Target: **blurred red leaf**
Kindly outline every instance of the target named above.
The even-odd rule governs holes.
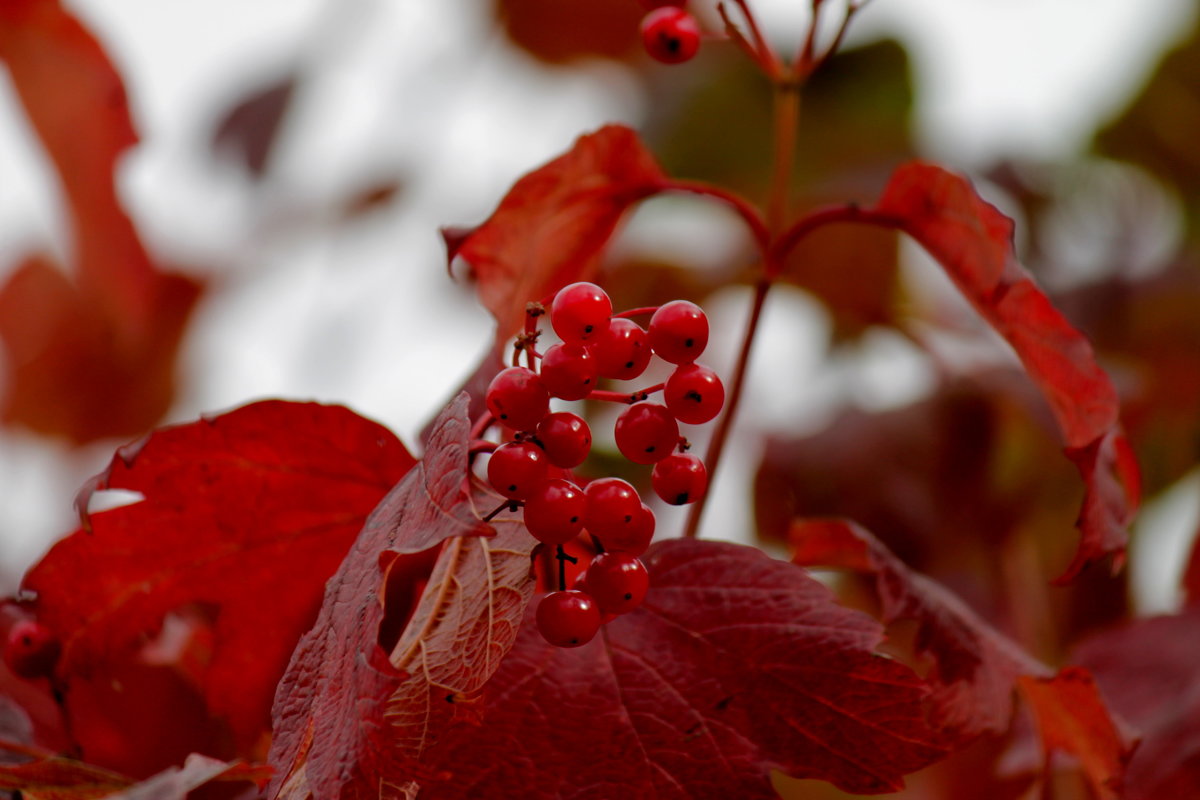
[[[1049,754],[1060,750],[1077,758],[1095,795],[1102,800],[1115,800],[1124,796],[1121,790],[1126,765],[1133,751],[1134,743],[1113,718],[1098,691],[1093,678],[1087,670],[1077,667],[1067,667],[1051,678],[1024,676],[1019,677],[1021,690],[1034,712],[1043,749]]]
[[[877,208],[866,213],[866,220],[899,228],[917,240],[940,264],[975,309],[1008,341],[1045,397],[1063,433],[1068,454],[1080,471],[1087,489],[1079,522],[1081,541],[1075,557],[1057,583],[1069,582],[1087,565],[1112,553],[1114,570],[1122,565],[1127,540],[1126,529],[1139,502],[1139,474],[1130,448],[1119,426],[1117,393],[1096,360],[1089,342],[1062,316],[1016,260],[1012,246],[1012,222],[978,196],[968,180],[933,165],[915,162],[900,167],[892,176]]]
[[[497,341],[505,340],[523,326],[527,302],[540,300],[567,283],[588,278],[595,273],[601,253],[625,211],[634,203],[660,190],[666,177],[633,130],[621,125],[610,125],[578,139],[570,151],[519,179],[485,223],[473,229],[443,228],[450,262],[458,255],[470,264],[481,301],[498,321]]]
[[[828,590],[793,565],[773,560],[754,548],[709,541],[671,540],[655,544],[644,558],[653,584],[642,608],[609,622],[592,643],[567,650],[548,645],[535,630],[530,607],[514,648],[482,694],[484,726],[454,728],[428,757],[440,780],[425,785],[431,796],[442,798],[495,797],[776,798],[768,776],[772,769],[830,781],[846,791],[879,793],[899,789],[903,775],[931,763],[942,754],[923,716],[921,682],[906,666],[873,652],[883,636],[880,627],[865,615],[837,606]]]
[[[1200,796],[1200,635],[1200,610],[1192,609],[1178,615],[1143,619],[1101,632],[1083,642],[1073,651],[1074,660],[1092,671],[1110,706],[1136,728],[1142,739],[1130,762],[1126,783],[1126,798],[1133,800]]]
[[[171,402],[177,345],[201,287],[190,278],[157,271],[118,199],[114,176],[120,157],[136,140],[123,83],[100,44],[57,0],[5,3],[0,11],[0,53],[32,125],[59,174],[73,239],[71,278],[42,260],[32,259],[14,273],[0,292],[0,337],[9,351],[8,388],[1,417],[45,433],[61,434],[77,442],[144,431],[159,419]]]
[[[234,155],[252,177],[261,179],[266,171],[269,156],[289,107],[297,85],[297,75],[289,74],[266,86],[257,88],[228,109],[217,124],[211,136],[211,145],[215,150],[225,149]]]
[[[1183,577],[1182,585],[1185,595],[1186,606],[1193,608],[1200,607],[1200,524],[1197,528],[1193,535],[1193,544]]]
[[[537,58],[552,63],[564,62],[583,57],[604,57],[618,59],[629,56],[639,43],[638,24],[645,12],[634,0],[495,0],[496,10],[511,40]]]
[[[37,594],[32,609],[64,642],[57,676],[69,686],[68,705],[86,758],[140,776],[175,762],[154,751],[168,736],[135,738],[148,717],[181,713],[189,683],[197,687],[210,713],[228,720],[240,752],[247,752],[269,728],[269,705],[293,647],[315,618],[325,581],[334,572],[371,509],[415,461],[390,431],[341,407],[266,400],[199,422],[164,428],[118,451],[107,470],[92,480],[79,495],[82,509],[96,490],[117,489],[141,493],[143,500],[89,516],[90,526],[59,542],[26,576],[22,587]],[[87,711],[105,724],[88,740]],[[180,733],[179,747],[188,747],[188,730],[168,724],[166,730]],[[177,707],[162,708],[161,696],[173,697]]]
[[[229,763],[192,753],[182,766],[170,768],[136,785],[132,779],[76,760],[55,756],[12,767],[0,767],[0,789],[20,790],[30,800],[97,800],[102,797],[111,800],[185,800],[190,791],[214,782],[262,782],[270,773],[263,768],[237,762]]]
[[[986,732],[1003,733],[1010,725],[1017,677],[1023,675],[1047,675],[1051,671],[990,625],[948,590],[921,574],[912,572],[869,532],[855,524],[840,520],[797,520],[791,530],[790,539],[794,548],[793,561],[801,566],[842,568],[873,575],[885,624],[901,619],[914,619],[919,625],[915,644],[916,654],[929,657],[933,662],[927,678],[932,687],[933,723],[957,744]]]
[[[429,773],[424,755],[450,723],[463,719],[458,703],[469,703],[510,647],[532,586],[529,557],[534,541],[517,522],[482,522],[468,493],[468,398],[462,393],[436,421],[423,461],[383,500],[369,518],[350,555],[330,582],[318,622],[299,644],[281,684],[274,709],[276,725],[270,760],[277,772],[271,797],[376,797],[382,784],[402,795],[407,784]],[[419,604],[397,642],[381,642],[390,626],[384,626],[395,587],[388,578],[426,558],[433,547],[441,549]]]

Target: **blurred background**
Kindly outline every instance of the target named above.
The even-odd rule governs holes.
[[[342,403],[392,428],[415,450],[416,434],[488,351],[493,326],[458,267],[449,278],[438,226],[478,224],[517,177],[568,148],[576,136],[613,120],[638,128],[671,175],[711,180],[762,199],[768,167],[769,91],[731,44],[708,41],[694,63],[666,68],[640,53],[636,0],[281,0],[74,1],[66,4],[101,42],[123,80],[139,142],[119,161],[116,191],[164,291],[138,323],[146,348],[119,364],[92,333],[106,324],[31,283],[88,257],[77,240],[79,200],[59,176],[4,69],[0,77],[0,594],[14,591],[21,574],[55,538],[73,529],[73,493],[125,443],[150,428],[272,396]],[[795,178],[797,206],[875,199],[894,165],[916,155],[971,174],[987,198],[1017,219],[1019,252],[1070,319],[1090,335],[1120,390],[1153,503],[1139,524],[1132,599],[1143,613],[1175,607],[1177,579],[1200,514],[1200,216],[1200,58],[1196,2],[1173,0],[875,0],[859,16],[843,50],[805,93]],[[1000,601],[962,567],[987,559],[997,541],[1036,543],[1004,548],[993,579],[1038,560],[1060,570],[1075,543],[1069,530],[1081,490],[1046,414],[1006,348],[985,330],[918,251],[891,238],[833,232],[806,243],[769,305],[738,429],[701,533],[718,539],[777,541],[793,513],[850,514],[876,531],[903,557],[986,607]],[[748,245],[734,220],[709,205],[679,198],[648,201],[629,221],[611,250],[609,269],[620,307],[684,296],[705,304],[718,331],[735,329],[748,308]],[[752,1],[769,35],[786,52],[794,50],[808,17],[801,0]],[[727,374],[736,341],[715,341],[709,361]],[[693,10],[717,31],[712,2],[692,0]]]

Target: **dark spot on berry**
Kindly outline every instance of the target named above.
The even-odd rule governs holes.
[[[583,382],[584,385],[588,385],[591,383],[591,379],[589,378],[590,379],[585,379]]]
[[[504,420],[508,419],[508,415],[504,413],[500,413],[500,420]]]
[[[577,522],[578,522],[579,518],[578,516],[572,516],[569,521],[573,524]]]
[[[625,366],[626,369],[630,369],[635,365],[634,361],[631,360],[626,362],[624,366]]]
[[[703,399],[701,394],[695,390],[689,390],[685,396],[688,399],[693,400],[696,402],[702,402]]]
[[[446,702],[453,704],[455,702],[453,693],[446,695]]]
[[[644,452],[648,453],[652,453],[656,450],[656,446],[652,445],[648,447],[646,447]]]
[[[510,484],[507,489],[511,492],[515,492],[516,491],[518,487],[514,484]]]
[[[733,698],[732,696],[723,699],[717,702],[714,706],[715,710],[722,711],[730,704]]]
[[[587,325],[584,329],[584,334],[589,334],[593,332],[594,328],[595,327],[591,325]]]
[[[626,600],[631,600],[633,596],[632,593],[629,592],[625,593],[624,598]]]
[[[672,504],[678,505],[682,505],[688,502],[689,493],[685,492],[677,494]]]
[[[633,518],[632,515],[626,515],[624,519],[626,523],[632,522]]]
[[[695,342],[693,338],[687,338],[684,343],[685,347],[689,348],[693,347]]]

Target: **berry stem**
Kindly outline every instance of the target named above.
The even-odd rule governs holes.
[[[774,107],[774,128],[772,180],[767,213],[767,223],[769,230],[776,233],[782,228],[788,213],[789,201],[789,186],[793,171],[800,105],[800,84],[794,81],[777,81],[774,85],[773,99]]]
[[[653,306],[649,307],[640,307],[616,313],[613,314],[613,318],[629,318],[642,315],[651,315],[658,310],[659,306]]]
[[[664,389],[665,383],[659,383],[640,390],[629,392],[621,392],[606,390],[593,390],[585,399],[620,403],[630,405],[647,399],[651,395]]]
[[[481,519],[485,522],[489,522],[506,509],[515,512],[521,505],[518,501],[506,500]]]
[[[854,204],[847,204],[819,209],[800,218],[776,238],[771,248],[771,257],[768,262],[767,275],[771,279],[777,276],[787,255],[802,240],[810,234],[828,224],[848,222],[870,224],[882,227],[902,229],[902,222],[898,219],[871,209],[864,209]]]
[[[684,192],[711,197],[730,206],[745,222],[760,249],[766,257],[771,239],[770,232],[758,209],[749,201],[736,193],[701,181],[671,180],[662,185],[663,190]]]
[[[772,285],[772,281],[765,277],[758,281],[749,318],[727,397],[726,407],[718,422],[708,446],[704,459],[709,475],[710,487],[714,480],[721,456],[739,404],[748,368],[752,348],[768,291]],[[687,519],[684,532],[684,538],[696,538],[704,508],[711,493],[707,492],[692,506]]]
[[[468,438],[472,441],[482,439],[485,432],[495,423],[495,419],[490,412],[485,411],[474,424],[471,429]]]
[[[579,562],[577,558],[567,554],[562,543],[556,546],[556,553],[555,557],[558,561],[558,583],[559,591],[566,591],[565,564],[568,560],[573,564]]]

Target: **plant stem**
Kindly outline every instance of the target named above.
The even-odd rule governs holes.
[[[773,121],[774,125],[772,178],[767,213],[767,224],[772,234],[778,234],[788,215],[789,186],[792,175],[800,105],[799,84],[791,80],[782,80],[774,84],[773,101]]]
[[[708,469],[711,486],[741,398],[750,359],[751,352],[767,294],[772,284],[768,278],[762,277],[756,285],[752,307],[727,398],[726,408],[719,421],[708,446],[704,461]],[[684,531],[684,538],[696,538],[708,494],[704,494],[691,508]]]

